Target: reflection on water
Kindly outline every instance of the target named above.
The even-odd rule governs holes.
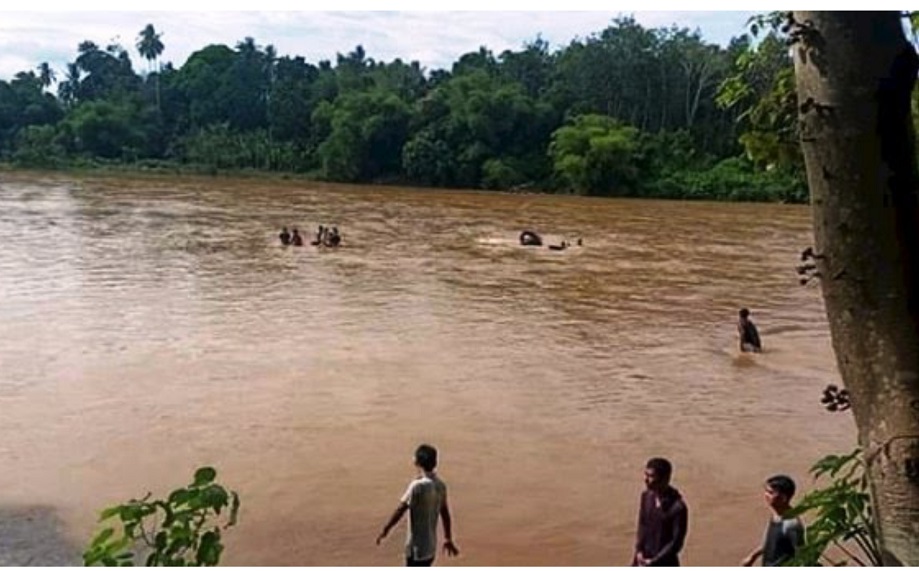
[[[240,492],[243,502],[239,527],[229,533],[225,563],[241,565],[400,564],[401,530],[379,549],[372,542],[413,473],[410,456],[418,442],[429,441],[441,449],[441,473],[449,485],[462,557],[439,565],[625,564],[629,562],[643,462],[651,455],[668,455],[690,507],[690,533],[684,559],[687,564],[736,564],[762,537],[761,481],[775,471],[789,472],[806,486],[806,468],[820,454],[852,447],[851,420],[822,412],[819,392],[837,378],[819,291],[796,284],[795,257],[812,240],[804,207],[610,200],[324,185],[303,182],[220,179],[84,178],[4,174],[0,185],[0,463],[0,502],[55,505],[76,545],[91,536],[97,508],[150,491],[161,493],[185,483],[197,465],[214,464],[223,482]],[[297,227],[309,238],[319,224],[337,225],[345,238],[340,249],[282,248],[276,238],[281,226]],[[734,324],[739,306],[749,306],[765,342],[763,355],[738,355]],[[536,229],[550,243],[582,237],[585,245],[561,252],[517,246],[523,228]]]

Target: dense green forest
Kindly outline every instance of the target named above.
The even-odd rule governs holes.
[[[791,60],[785,42],[773,32],[737,36],[726,48],[704,41],[700,32],[677,27],[646,29],[630,17],[621,17],[601,31],[554,51],[539,37],[518,49],[496,55],[485,47],[461,56],[449,69],[424,70],[417,62],[376,62],[361,48],[312,65],[299,56],[279,56],[271,45],[261,46],[248,36],[233,47],[209,44],[191,55],[180,69],[158,60],[165,47],[152,24],[140,31],[134,48],[148,64],[141,74],[133,68],[127,49],[117,44],[102,47],[89,40],[80,43],[74,61],[57,73],[45,63],[0,83],[0,160],[17,166],[44,168],[117,165],[143,169],[177,169],[206,173],[253,171],[292,173],[331,181],[554,192],[587,195],[785,201],[807,200],[803,164],[794,133],[795,105]]]

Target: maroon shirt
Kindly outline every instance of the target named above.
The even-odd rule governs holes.
[[[683,546],[688,529],[688,509],[678,490],[670,487],[661,494],[661,506],[657,506],[656,496],[650,489],[642,493],[640,504],[636,546],[636,553],[640,552],[646,558],[650,559],[653,566],[680,566],[678,555]]]

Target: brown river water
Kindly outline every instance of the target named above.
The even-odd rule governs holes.
[[[838,379],[819,288],[799,286],[794,269],[801,250],[812,242],[808,209],[802,206],[617,200],[357,186],[260,179],[75,176],[2,172],[0,192],[0,535],[8,535],[0,563],[77,563],[101,508],[151,491],[159,495],[188,482],[196,466],[215,465],[220,482],[241,493],[240,524],[226,532],[225,565],[401,565],[404,521],[379,548],[373,542],[413,475],[412,452],[423,441],[440,448],[440,473],[448,485],[460,558],[439,557],[437,565],[622,565],[630,562],[643,465],[649,456],[664,455],[675,463],[674,482],[690,505],[690,531],[683,557],[686,565],[734,565],[759,542],[767,516],[761,482],[772,473],[787,472],[808,488],[807,468],[821,455],[854,447],[852,418],[821,409],[820,390]],[[320,223],[337,225],[344,238],[340,249],[282,248],[276,237],[282,225],[298,226],[308,239]],[[749,305],[766,349],[760,356],[739,355],[736,346],[736,312]],[[560,252],[519,247],[516,236],[529,227],[552,243],[582,237],[585,245]]]

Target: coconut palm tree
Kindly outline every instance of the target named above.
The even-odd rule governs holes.
[[[43,62],[37,67],[39,78],[44,89],[48,87],[57,79],[53,70],[47,62]]]
[[[157,62],[159,56],[164,50],[164,45],[160,39],[162,34],[157,32],[152,24],[147,24],[145,28],[139,33],[136,45],[139,54],[148,61],[148,68],[153,68],[155,62]],[[160,75],[157,68],[156,83],[157,110],[160,108]]]
[[[81,72],[78,64],[74,62],[67,65],[66,76],[65,80],[58,85],[58,95],[67,107],[75,103],[80,81]]]

